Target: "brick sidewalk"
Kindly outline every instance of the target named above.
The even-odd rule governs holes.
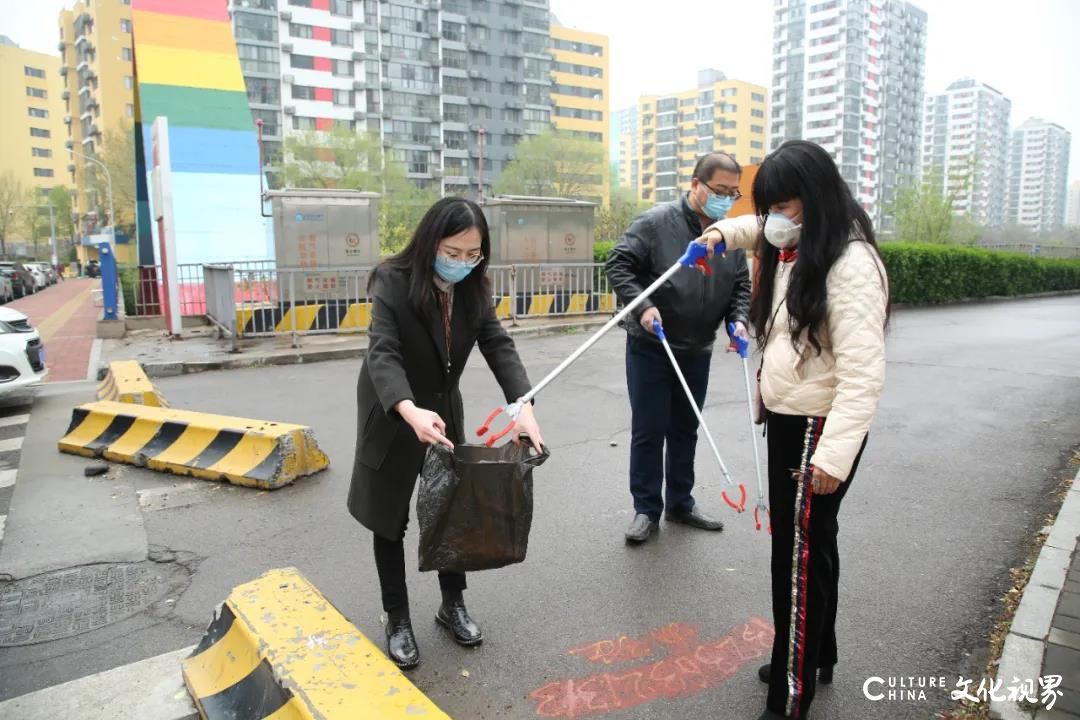
[[[96,336],[96,322],[99,310],[93,306],[91,291],[100,286],[100,281],[95,279],[69,279],[33,295],[11,302],[9,306],[29,316],[32,325],[40,331],[46,351],[46,362],[50,372],[48,382],[83,380],[87,379],[88,365],[94,340]]]

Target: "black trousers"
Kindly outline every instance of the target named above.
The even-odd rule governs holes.
[[[404,554],[404,537],[408,518],[396,540],[389,540],[374,533],[374,556],[380,583],[383,607],[388,616],[393,619],[409,618],[409,607]],[[458,597],[467,587],[465,573],[439,572],[440,587],[445,596]]]
[[[837,518],[841,503],[849,489],[862,454],[861,448],[849,476],[832,495],[814,495],[811,490],[812,467],[810,463],[826,419],[768,413],[767,420],[769,494],[772,525],[771,548],[772,602],[775,635],[771,661],[771,677],[767,705],[773,711],[794,718],[804,718],[815,695],[818,668],[836,665],[838,654],[835,628],[836,622],[840,563],[837,544],[838,528]]]

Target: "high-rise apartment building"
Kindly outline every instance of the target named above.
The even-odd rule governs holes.
[[[610,56],[607,36],[569,28],[552,22],[551,27],[552,80],[551,95],[553,126],[558,130],[598,144],[603,150],[603,159],[594,182],[590,183],[580,198],[598,203],[607,201],[611,181],[608,164],[610,135],[609,120],[610,88]]]
[[[611,138],[615,177],[618,187],[628,189],[638,196],[640,184],[640,153],[638,125],[639,116],[638,106],[634,105],[614,113],[611,125]]]
[[[1068,171],[1070,158],[1070,133],[1059,125],[1041,119],[1031,118],[1014,130],[1010,151],[1009,222],[1025,226],[1033,233],[1053,232],[1061,228],[1065,219]]]
[[[60,72],[63,78],[67,139],[73,150],[83,156],[98,160],[105,133],[109,131],[132,132],[134,127],[132,15],[129,0],[83,0],[60,14],[60,49],[62,56]],[[64,158],[77,191],[74,207],[80,216],[80,231],[84,234],[94,231],[108,213],[108,198],[94,190],[96,186],[88,181],[88,175],[94,171],[94,163],[78,156]],[[116,206],[118,218],[107,220],[111,223],[134,224],[134,209]]]
[[[927,13],[905,0],[777,0],[774,11],[774,26],[771,143],[773,149],[786,139],[803,138],[820,144],[832,155],[857,199],[883,229],[888,230],[892,223],[883,211],[894,199],[897,185],[914,179],[918,173],[922,139],[923,91],[925,68]]]
[[[727,78],[719,70],[700,71],[696,88],[668,95],[642,96],[639,102],[638,139],[640,151],[640,171],[639,198],[656,203],[673,200],[687,187],[697,160],[703,154],[715,151],[731,152],[741,164],[760,163],[767,151],[767,89],[761,86]]]
[[[6,36],[0,36],[0,116],[0,137],[6,139],[0,145],[0,172],[11,171],[26,191],[35,187],[46,191],[57,185],[68,185],[68,176],[64,170],[68,162],[64,145],[66,134],[63,122],[65,107],[59,57],[20,48]]]
[[[980,225],[997,228],[1005,224],[1007,212],[1009,153],[1009,121],[1011,101],[996,89],[971,79],[963,79],[951,84],[944,93],[928,96],[925,103],[922,169],[924,179],[940,181],[943,194],[952,194],[954,212],[959,215],[968,215]]]
[[[409,179],[419,186],[477,197],[483,187],[486,194],[522,138],[552,125],[550,26],[548,0],[233,0],[233,23],[253,112],[264,121],[265,154],[274,156],[290,132],[342,128],[375,133],[393,158],[403,163]],[[274,68],[274,47],[278,48],[277,77]]]

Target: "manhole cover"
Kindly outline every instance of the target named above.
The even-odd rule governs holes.
[[[0,647],[34,644],[69,637],[94,630],[137,614],[169,594],[177,595],[188,584],[189,572],[183,566],[173,563],[148,563],[94,565],[47,573],[29,578],[0,583]]]

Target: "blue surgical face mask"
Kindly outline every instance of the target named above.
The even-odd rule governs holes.
[[[729,196],[720,196],[710,192],[703,209],[705,215],[715,220],[720,220],[724,219],[734,203],[734,199]]]
[[[465,279],[480,262],[480,259],[473,261],[450,259],[440,254],[436,254],[434,268],[438,275],[445,281],[451,283],[458,283]]]

